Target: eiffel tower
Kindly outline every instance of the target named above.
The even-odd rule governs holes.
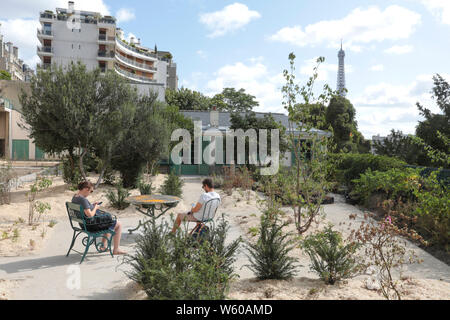
[[[337,81],[337,90],[339,94],[340,95],[344,97],[346,96],[346,93],[344,89],[346,88],[345,77],[345,66],[344,62],[345,54],[344,50],[342,48],[342,39],[341,42],[341,48],[339,52],[338,53],[339,63]]]

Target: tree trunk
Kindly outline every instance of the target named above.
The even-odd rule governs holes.
[[[108,151],[107,158],[104,164],[99,177],[95,185],[95,189],[97,188],[102,181],[102,180],[107,168],[109,165],[111,161],[112,153],[112,145],[110,144],[108,148]]]
[[[87,180],[87,178],[86,174],[84,170],[83,159],[86,154],[87,154],[87,150],[85,148],[80,156],[79,161],[79,166],[80,172],[84,180]],[[80,148],[81,150],[81,145]]]

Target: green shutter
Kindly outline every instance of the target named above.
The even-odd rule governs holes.
[[[12,159],[15,160],[29,160],[29,140],[12,140]]]

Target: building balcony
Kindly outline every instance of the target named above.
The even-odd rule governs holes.
[[[38,46],[37,49],[37,54],[41,56],[53,56],[53,48],[50,46]]]
[[[127,44],[117,37],[116,38],[116,46],[118,47],[124,52],[133,56],[150,61],[157,61],[157,55],[153,53],[143,51],[136,48],[132,46]]]
[[[37,32],[37,38],[38,36],[39,40],[44,39],[53,39],[53,34],[52,30],[44,29],[39,29],[38,27]]]
[[[128,67],[136,68],[142,70],[142,71],[151,72],[153,73],[157,71],[157,68],[152,66],[148,66],[147,64],[137,62],[128,58],[123,56],[120,54],[116,52],[116,57],[117,61],[127,66]]]
[[[156,84],[157,81],[155,79],[151,79],[143,76],[140,76],[122,69],[116,66],[114,69],[120,75],[121,75],[130,80],[132,80],[136,82],[150,84]]]
[[[98,43],[103,44],[114,44],[115,42],[115,37],[113,36],[108,36],[105,34],[99,34],[98,41]]]
[[[115,28],[116,22],[114,18],[105,16],[106,17],[99,18],[97,22],[97,24],[99,27],[106,28]]]
[[[56,16],[51,12],[41,12],[40,15],[40,19],[39,17],[40,22],[52,22]]]
[[[97,59],[100,60],[114,60],[115,55],[114,51],[99,50],[98,53]]]

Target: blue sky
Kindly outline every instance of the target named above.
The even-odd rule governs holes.
[[[319,84],[328,83],[332,88],[336,87],[339,42],[342,37],[346,54],[346,74],[348,97],[355,107],[360,130],[367,139],[376,134],[385,135],[393,128],[412,134],[420,117],[414,103],[418,101],[438,112],[431,98],[432,74],[439,73],[450,80],[450,63],[448,58],[450,51],[450,0],[369,0],[262,1],[167,0],[157,1],[75,0],[75,9],[97,11],[119,17],[118,26],[124,30],[126,36],[135,35],[145,46],[171,51],[178,66],[179,85],[211,95],[220,92],[223,87],[245,88],[248,93],[255,95],[260,104],[257,111],[283,112],[281,89],[283,82],[282,71],[288,67],[288,53],[293,52],[297,55],[296,66],[299,80],[303,83],[311,73],[313,62],[319,55],[327,59],[320,69]],[[1,30],[8,40],[18,45],[21,58],[33,66],[36,62],[36,29],[39,11],[67,6],[67,1],[53,0],[2,0],[0,7]]]

